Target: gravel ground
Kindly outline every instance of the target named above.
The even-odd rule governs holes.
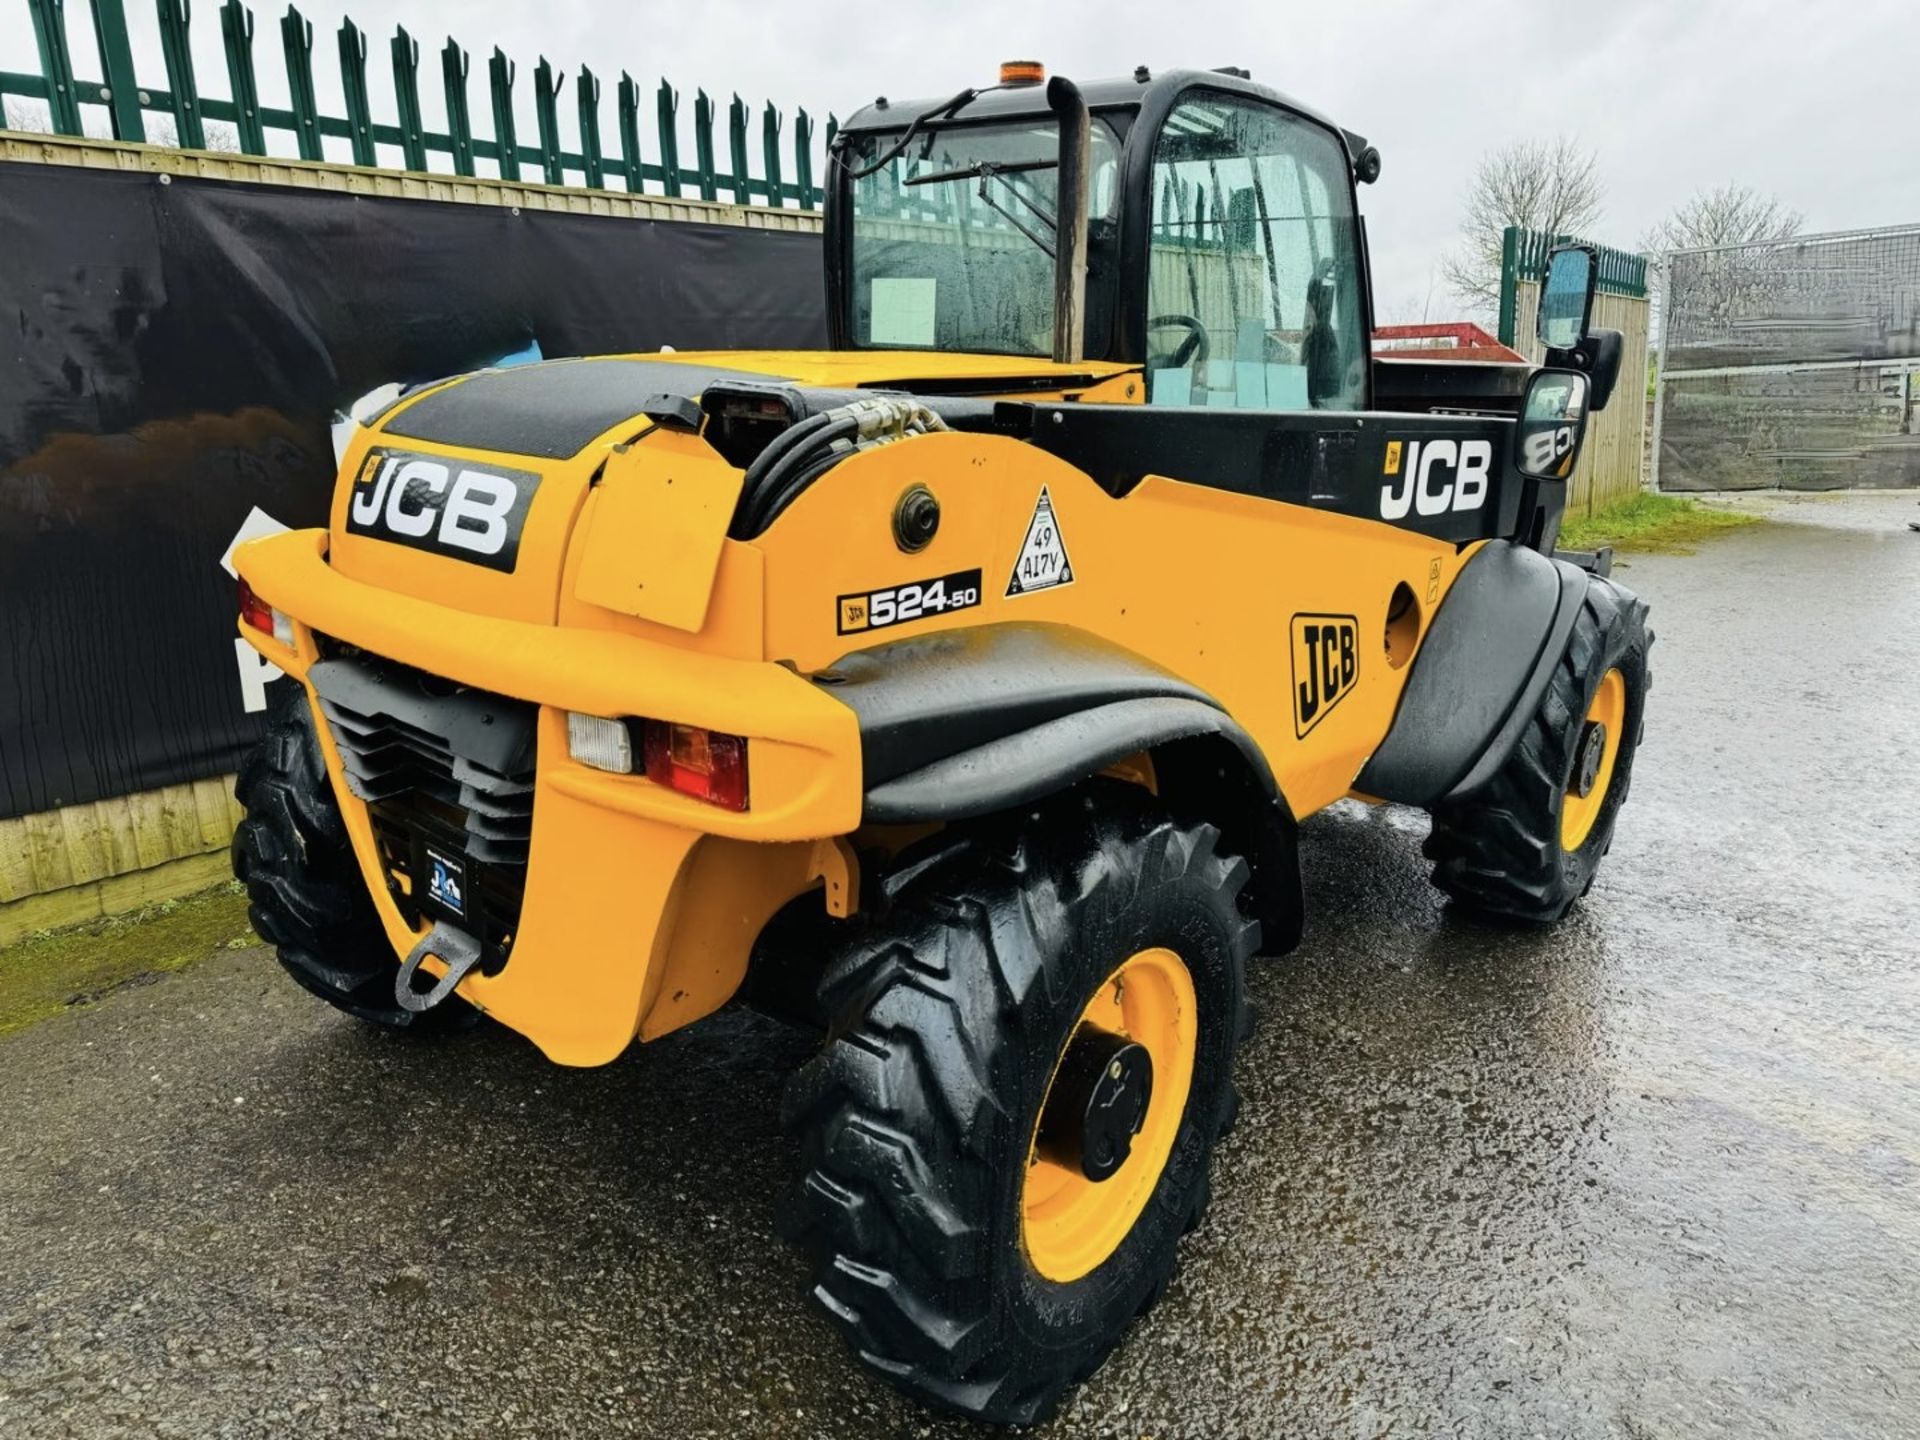
[[[1920,1436],[1920,810],[1909,793],[1920,745],[1920,544],[1913,496],[1862,496],[1793,504],[1689,557],[1639,557],[1621,575],[1654,604],[1656,682],[1646,742],[1613,854],[1587,904],[1552,934],[1512,934],[1450,916],[1425,881],[1418,814],[1343,805],[1306,828],[1312,921],[1300,952],[1260,966],[1252,985],[1264,1022],[1242,1059],[1243,1121],[1217,1160],[1216,1204],[1168,1298],[1045,1433],[1063,1436]],[[775,1125],[780,1082],[801,1052],[788,1032],[748,1016],[723,1016],[595,1072],[562,1071],[499,1031],[428,1048],[373,1035],[308,1000],[259,950],[233,952],[0,1040],[0,1436],[917,1436],[967,1433],[898,1399],[857,1368],[802,1298],[803,1267],[773,1231],[797,1152]]]

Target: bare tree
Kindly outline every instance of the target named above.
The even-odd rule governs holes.
[[[1792,266],[1791,260],[1763,241],[1790,240],[1799,234],[1804,217],[1777,198],[1733,182],[1699,191],[1648,232],[1642,247],[1655,253],[1656,353],[1671,339],[1681,347],[1707,336],[1723,336],[1736,322],[1772,311]],[[1677,250],[1706,250],[1681,262],[1664,253]],[[1676,282],[1677,267],[1684,267],[1684,279]]]
[[[215,120],[205,120],[202,124],[203,149],[210,152],[238,154],[241,149],[237,129],[231,124]],[[186,148],[180,140],[176,123],[170,115],[158,114],[148,116],[145,122],[147,143],[168,148]]]
[[[4,101],[4,111],[0,115],[0,128],[12,131],[31,133],[43,133],[50,129],[44,107],[30,107],[27,102],[8,97]]]
[[[0,119],[0,129],[28,133],[51,133],[53,128],[50,116],[44,104],[7,97]],[[226,122],[207,120],[202,123],[206,151],[239,154],[241,147],[237,128]],[[164,114],[149,114],[144,121],[146,143],[169,148],[181,148],[176,125],[171,116]],[[88,120],[83,113],[83,122],[94,138],[110,138],[110,129],[104,120]]]
[[[1654,251],[1707,248],[1794,237],[1799,233],[1804,217],[1777,198],[1741,185],[1731,183],[1698,192],[1650,230],[1643,241],[1643,249]]]
[[[17,101],[9,96],[4,105],[4,129],[28,133],[54,134],[55,127],[49,107],[44,102],[33,100]],[[111,121],[105,110],[86,105],[79,112],[84,134],[92,138],[111,138]]]
[[[1465,238],[1462,248],[1442,262],[1442,275],[1455,295],[1477,310],[1492,311],[1498,307],[1503,237],[1508,226],[1522,226],[1558,235],[1590,233],[1601,217],[1604,192],[1595,152],[1581,148],[1570,136],[1545,140],[1521,140],[1486,155],[1480,162],[1468,194],[1461,228]]]
[[[1435,295],[1440,280],[1438,262],[1430,267],[1424,292],[1410,292],[1392,300],[1375,292],[1375,320],[1378,325],[1400,325],[1423,324],[1435,319],[1433,314]]]

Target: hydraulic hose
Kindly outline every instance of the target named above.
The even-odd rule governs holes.
[[[816,478],[851,453],[913,436],[948,429],[943,419],[910,396],[877,395],[812,416],[781,435],[756,458],[744,477],[742,505],[734,531],[735,538],[750,538],[764,531]]]
[[[836,450],[848,450],[859,426],[852,417],[841,417],[819,429],[803,443],[790,449],[784,457],[764,472],[743,518],[747,534],[760,534],[797,494],[800,487],[796,483],[823,453],[832,457]]]
[[[751,463],[744,476],[743,493],[750,496],[757,493],[767,474],[797,447],[805,445],[833,421],[833,412],[823,412],[792,425],[769,443]]]

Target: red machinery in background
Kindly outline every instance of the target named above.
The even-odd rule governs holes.
[[[1374,329],[1373,353],[1379,358],[1392,359],[1483,361],[1501,363],[1526,363],[1526,357],[1502,343],[1475,323],[1461,321],[1383,326]]]

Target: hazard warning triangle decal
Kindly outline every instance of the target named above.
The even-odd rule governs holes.
[[[1005,593],[1008,598],[1071,583],[1074,576],[1047,487],[1043,486]]]

